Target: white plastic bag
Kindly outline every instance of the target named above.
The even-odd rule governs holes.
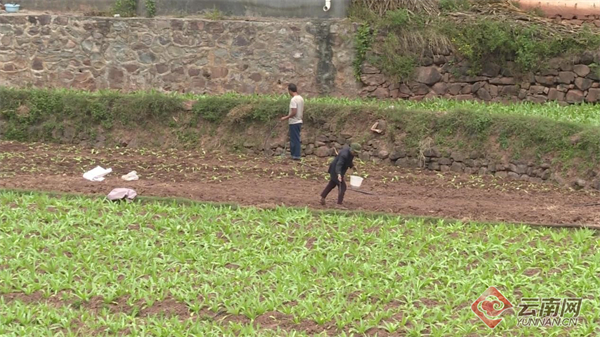
[[[136,171],[132,171],[127,174],[128,175],[124,175],[120,178],[126,181],[131,181],[138,180],[139,178]]]
[[[127,188],[114,188],[107,196],[107,198],[112,201],[123,200],[124,198],[127,202],[131,202],[137,195],[137,193],[135,190]]]
[[[107,169],[105,169],[99,166],[97,166],[97,167],[83,174],[83,177],[88,180],[93,181],[103,181],[105,176],[113,171],[112,170],[111,168]]]

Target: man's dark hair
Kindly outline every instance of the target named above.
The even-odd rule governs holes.
[[[292,83],[288,85],[288,90],[290,90],[290,91],[295,93],[296,91],[297,93],[297,86],[294,84]]]

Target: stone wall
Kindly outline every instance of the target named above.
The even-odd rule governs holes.
[[[489,157],[484,153],[473,152],[469,153],[463,153],[455,151],[450,153],[444,153],[435,147],[424,149],[422,154],[416,151],[408,151],[404,148],[387,142],[383,136],[378,136],[364,143],[359,158],[364,161],[372,161],[380,164],[393,165],[403,168],[419,168],[432,171],[462,173],[480,175],[492,175],[497,177],[538,183],[558,179],[553,173],[551,166],[549,162],[538,164],[532,162],[504,160]],[[354,135],[323,131],[315,136],[302,135],[303,140],[302,151],[302,156],[330,157],[335,156],[337,151],[351,143]],[[282,142],[272,142],[269,149],[261,149],[262,145],[256,146],[250,143],[245,144],[249,151],[259,154],[264,150],[271,150],[276,157],[289,149],[289,145]],[[575,181],[578,187],[587,187],[589,183],[579,179]],[[323,130],[329,130],[328,125],[324,125]]]
[[[126,91],[154,89],[168,91],[214,94],[228,92],[271,94],[287,92],[287,82],[298,83],[300,92],[306,95],[356,95],[359,88],[353,76],[352,65],[353,51],[351,37],[355,26],[335,21],[273,21],[269,22],[217,21],[194,19],[166,19],[78,17],[42,15],[38,16],[2,14],[0,18],[0,85],[11,86],[63,87],[90,90],[110,88]]]
[[[480,73],[475,76],[469,75],[469,64],[462,64],[451,55],[437,55],[425,60],[422,66],[416,69],[412,80],[401,84],[390,80],[376,68],[367,64],[363,65],[361,80],[365,84],[360,94],[367,97],[388,98],[401,98],[415,100],[437,97],[453,98],[461,100],[500,101],[519,101],[524,100],[537,103],[556,101],[566,104],[600,101],[600,70],[593,64],[600,64],[600,53],[587,52],[570,59],[556,59],[550,60],[545,70],[520,76],[514,76],[510,65],[504,68],[490,63],[484,64]]]

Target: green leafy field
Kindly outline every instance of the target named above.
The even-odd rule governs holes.
[[[600,284],[600,255],[597,250],[600,240],[594,231],[538,228],[505,224],[469,224],[382,216],[314,213],[306,209],[285,209],[266,210],[152,200],[131,203],[113,204],[101,199],[4,192],[0,195],[0,336],[114,335],[119,333],[142,336],[218,336],[238,334],[248,336],[353,335],[363,334],[425,336],[507,335],[514,336],[589,336],[599,333],[600,302],[595,294]],[[489,286],[496,286],[516,307],[522,297],[584,297],[579,325],[569,330],[562,328],[526,328],[516,326],[516,312],[509,313],[496,329],[490,331],[473,313],[469,306]]]

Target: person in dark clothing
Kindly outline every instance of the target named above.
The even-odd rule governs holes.
[[[325,206],[325,200],[328,194],[337,186],[338,188],[338,205],[342,205],[346,188],[346,184],[344,176],[349,168],[354,168],[353,160],[356,155],[360,152],[361,148],[360,144],[354,143],[349,147],[346,147],[342,149],[330,165],[328,172],[330,175],[330,181],[321,194],[321,204]]]

